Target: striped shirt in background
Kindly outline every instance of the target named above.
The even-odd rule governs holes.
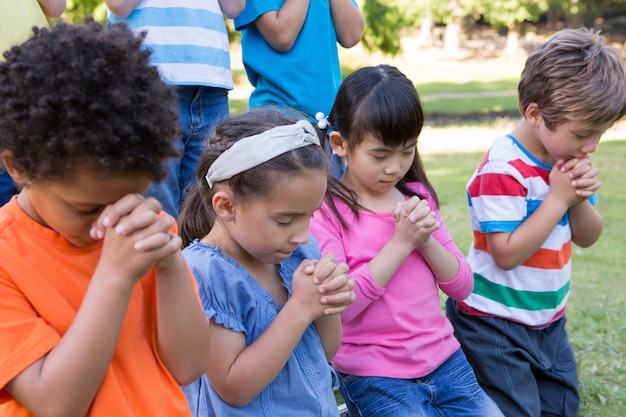
[[[173,85],[196,85],[232,89],[233,85],[230,63],[229,45],[228,36],[223,15],[217,0],[141,0],[128,18],[120,18],[109,12],[108,19],[110,23],[125,22],[137,33],[147,31],[147,36],[144,42],[145,46],[152,50],[151,62],[157,66],[164,81]]]

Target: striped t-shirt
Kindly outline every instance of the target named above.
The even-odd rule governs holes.
[[[131,14],[126,18],[121,18],[109,12],[108,20],[112,23],[125,22],[135,32],[148,32],[143,44],[152,51],[151,62],[156,65],[165,82],[175,85],[196,85],[232,89],[233,85],[230,63],[229,42],[223,14],[217,0],[141,0]]]
[[[570,287],[571,267],[571,230],[566,213],[539,249],[518,267],[506,271],[496,265],[487,246],[486,233],[513,232],[537,209],[549,192],[549,175],[552,168],[533,156],[512,136],[496,138],[489,151],[467,184],[467,191],[471,224],[474,238],[468,254],[468,260],[474,272],[475,282],[473,293],[458,306],[464,312],[491,315],[519,322],[529,326],[544,326],[560,318],[564,313]]]

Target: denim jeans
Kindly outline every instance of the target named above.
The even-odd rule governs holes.
[[[340,374],[342,378],[340,390],[352,417],[462,417],[499,417],[503,416],[493,400],[479,387],[472,369],[466,359],[463,351],[459,349],[437,369],[425,377],[412,379],[404,379],[380,377],[363,377]]]
[[[0,167],[0,206],[1,206],[8,202],[17,192],[17,186],[10,176],[7,171]]]
[[[180,206],[190,188],[195,182],[195,170],[198,162],[204,150],[205,141],[209,135],[213,133],[218,124],[229,115],[228,91],[226,89],[200,86],[178,86],[177,90],[179,98],[179,123],[182,128],[182,135],[178,145],[180,157],[171,160],[167,163],[166,168],[168,173],[166,179],[159,183],[152,184],[146,195],[154,197],[161,202],[164,211],[177,218]]]
[[[478,381],[485,390],[497,403],[506,416],[523,417],[544,417],[548,416],[571,417],[578,416],[580,399],[578,384],[576,360],[565,329],[566,320],[565,315],[545,328],[535,329],[506,319],[467,315],[459,311],[454,301],[447,299],[446,312],[455,329],[455,334],[465,350],[468,360],[475,370]]]

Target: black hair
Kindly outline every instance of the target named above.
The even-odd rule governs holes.
[[[113,175],[141,174],[155,181],[163,179],[166,174],[163,164],[170,158],[178,154],[175,144],[179,134],[177,118],[175,90],[161,80],[155,67],[148,63],[150,52],[141,47],[143,36],[137,36],[123,24],[115,24],[105,27],[88,17],[83,24],[70,25],[61,21],[50,29],[33,29],[33,34],[28,40],[4,53],[5,61],[0,62],[0,151],[9,150],[14,156],[15,168],[28,178],[35,180],[57,181],[67,179],[77,167],[85,168],[104,178]]]
[[[360,68],[349,75],[341,84],[328,118],[331,127],[339,133],[347,143],[347,152],[350,152],[363,142],[367,135],[377,138],[385,145],[392,147],[402,146],[418,138],[424,123],[424,114],[418,93],[410,80],[396,68],[387,64]],[[358,195],[338,181],[330,180],[326,200],[334,214],[338,217],[343,227],[348,226],[334,204],[334,198],[343,202],[351,208],[356,218],[358,218],[358,210],[364,208],[359,205]],[[396,184],[396,188],[405,195],[409,196],[418,195],[407,186],[407,182],[421,182],[427,188],[436,204],[439,204],[438,197],[426,174],[417,148],[414,159],[410,168],[402,179]]]

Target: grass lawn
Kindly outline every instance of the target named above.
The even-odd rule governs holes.
[[[626,195],[623,190],[624,161],[626,157],[626,141],[608,141],[601,143],[593,157],[594,164],[600,171],[599,177],[603,184],[599,192],[600,198],[599,208],[604,218],[605,226],[600,240],[593,246],[584,250],[577,247],[573,248],[573,266],[572,289],[567,311],[569,337],[578,359],[579,377],[581,396],[581,417],[626,417],[626,312],[626,279],[620,274],[626,270],[626,217],[624,213],[626,206]],[[424,162],[430,178],[438,192],[441,202],[441,210],[447,226],[461,249],[466,253],[471,240],[465,192],[465,184],[483,155],[482,153],[453,153],[425,155]]]
[[[486,82],[474,81],[462,83],[446,82],[435,82],[415,85],[421,98],[426,113],[431,114],[461,115],[466,114],[484,114],[492,112],[517,112],[517,100],[516,93],[517,79],[504,79]],[[231,114],[236,114],[246,110],[247,106],[247,100],[230,98]]]

